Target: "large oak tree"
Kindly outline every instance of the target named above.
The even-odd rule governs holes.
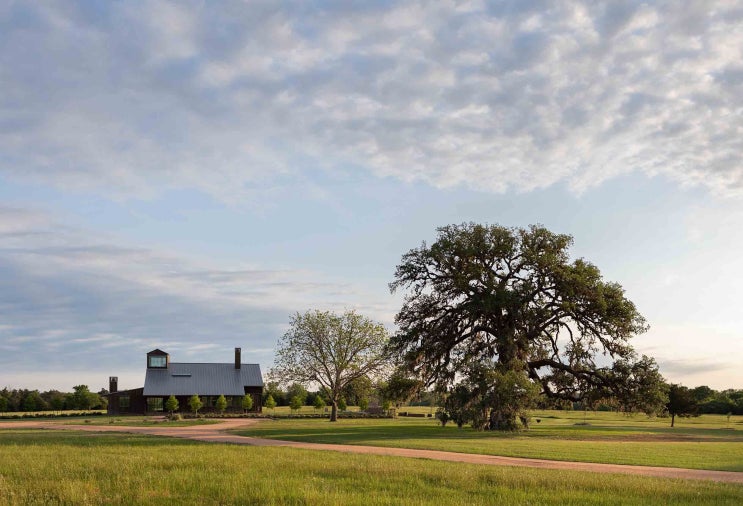
[[[496,377],[512,372],[524,375],[539,386],[545,395],[575,401],[598,389],[618,395],[627,395],[627,372],[637,357],[628,340],[647,329],[646,322],[619,284],[603,280],[599,269],[584,259],[570,260],[571,236],[553,233],[539,225],[525,229],[467,223],[439,228],[437,240],[429,246],[425,244],[406,253],[397,267],[391,290],[407,289],[403,307],[395,318],[400,330],[391,340],[390,349],[402,360],[409,370],[427,383],[451,388],[472,370],[493,369]],[[514,428],[518,410],[494,403],[488,407],[490,428]],[[618,370],[612,366],[616,362],[622,366]]]
[[[278,342],[275,366],[269,375],[283,383],[295,381],[306,385],[316,383],[320,385],[330,400],[332,407],[330,421],[336,421],[339,404],[343,391],[357,379],[365,377],[373,377],[388,366],[386,347],[388,340],[388,334],[383,326],[353,311],[348,311],[340,316],[331,312],[309,311],[303,314],[297,314],[290,320],[291,328]]]

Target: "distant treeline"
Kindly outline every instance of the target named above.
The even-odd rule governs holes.
[[[104,390],[98,393],[90,392],[88,385],[76,385],[73,392],[62,392],[55,390],[42,392],[38,390],[16,389],[11,390],[6,387],[0,391],[0,413],[9,412],[52,411],[73,410],[88,410],[107,409],[107,400],[99,394],[108,393]]]
[[[689,389],[695,401],[695,413],[702,414],[743,415],[743,389],[728,389],[717,391],[705,385]],[[612,399],[604,398],[592,403],[572,402],[545,398],[541,398],[536,406],[541,409],[580,410],[586,408],[590,410],[607,411],[620,411],[620,404]]]
[[[697,401],[700,413],[705,414],[726,414],[731,413],[735,415],[739,415],[743,414],[743,390],[729,389],[720,391],[716,391],[707,386],[700,386],[690,390]]]

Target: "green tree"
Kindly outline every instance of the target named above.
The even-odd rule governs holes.
[[[330,312],[310,311],[303,314],[297,313],[290,321],[291,328],[280,340],[277,347],[276,365],[271,372],[272,377],[304,384],[319,383],[326,392],[332,406],[330,421],[336,421],[339,404],[344,388],[355,379],[380,373],[388,364],[385,348],[388,339],[386,330],[382,325],[349,310],[340,316]]]
[[[553,233],[539,225],[524,229],[470,223],[439,228],[437,240],[429,247],[425,244],[406,253],[397,268],[390,290],[408,289],[403,306],[395,318],[400,331],[391,339],[390,349],[424,384],[451,387],[465,374],[470,363],[491,364],[498,374],[506,374],[510,371],[527,376],[546,396],[577,401],[596,388],[614,391],[620,388],[611,366],[600,366],[595,359],[597,355],[633,361],[636,355],[628,342],[632,337],[647,330],[647,324],[619,284],[604,281],[598,268],[583,259],[570,261],[568,252],[573,237]],[[514,411],[492,403],[489,407],[490,428],[516,426]]]
[[[97,394],[90,391],[88,385],[78,385],[73,387],[72,402],[74,409],[89,410],[93,407],[101,404],[100,396]]]
[[[358,399],[358,405],[360,410],[362,411],[366,411],[369,405],[369,399],[366,397],[362,397]]]
[[[249,411],[253,408],[253,398],[251,394],[245,394],[242,400],[242,406],[243,410],[247,413]]]
[[[30,412],[39,411],[45,410],[47,406],[37,389],[32,391],[28,392],[23,401],[23,409]]]
[[[383,399],[382,406],[382,408],[388,416],[392,406],[391,401],[387,400],[388,399]]]
[[[291,400],[295,397],[299,397],[301,405],[305,405],[308,396],[308,392],[306,388],[300,383],[294,382],[287,388],[286,395],[289,400],[291,405]]]
[[[323,396],[317,395],[314,401],[313,406],[317,411],[321,411],[325,408],[326,404],[322,397]]]
[[[337,402],[337,406],[340,411],[346,411],[347,407],[346,401],[345,398],[341,397]]]
[[[678,384],[670,384],[668,390],[668,402],[667,406],[668,412],[671,417],[671,427],[674,427],[675,419],[676,416],[683,417],[688,417],[698,415],[698,405],[693,392],[686,387]]]
[[[698,386],[691,390],[697,402],[702,403],[707,400],[714,396],[716,392],[708,386],[704,385],[702,386]]]
[[[610,384],[614,386],[613,390],[605,389],[607,398],[614,398],[624,412],[642,412],[650,416],[661,413],[666,407],[668,400],[668,386],[659,371],[657,364],[654,359],[644,355],[635,362],[624,360],[617,360],[611,370],[613,377]]]
[[[347,404],[352,405],[360,405],[360,404],[364,398],[369,398],[374,390],[374,385],[371,379],[367,376],[362,376],[350,382],[343,390],[342,395],[346,400]]]
[[[190,397],[189,402],[189,406],[191,410],[196,415],[197,415],[199,410],[203,407],[203,403],[198,395],[195,394]]]
[[[297,395],[294,395],[290,400],[290,409],[294,412],[298,412],[301,408],[303,404],[301,397]]]
[[[8,401],[4,396],[0,396],[0,413],[8,411]]]
[[[227,401],[224,395],[220,395],[217,400],[215,406],[220,413],[223,415],[227,407]]]
[[[266,399],[270,396],[272,397],[278,406],[288,405],[288,398],[285,391],[282,390],[278,381],[270,381],[265,384],[263,391],[263,400],[264,406]]]
[[[273,411],[276,406],[276,402],[273,397],[270,393],[266,399],[264,406],[268,409],[270,409]]]
[[[167,412],[171,415],[176,411],[179,409],[179,403],[175,396],[174,395],[170,395],[168,399],[166,401],[165,406],[164,406]]]
[[[380,394],[383,399],[391,402],[396,408],[408,402],[420,391],[424,383],[417,379],[411,378],[402,369],[396,369],[386,382],[380,382],[379,387]]]

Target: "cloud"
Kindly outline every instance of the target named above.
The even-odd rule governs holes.
[[[325,278],[313,272],[288,269],[274,270],[248,265],[216,265],[215,261],[189,258],[165,251],[132,247],[105,235],[62,225],[53,217],[36,210],[0,206],[0,370],[17,378],[30,369],[44,370],[45,384],[54,386],[54,378],[59,371],[99,372],[101,382],[110,374],[140,369],[144,353],[156,347],[169,351],[175,360],[230,361],[232,347],[243,346],[245,359],[267,365],[273,360],[273,346],[286,328],[290,314],[313,308],[336,310],[355,307],[355,300],[368,300],[377,308],[359,307],[367,315],[390,323],[391,308],[388,300],[377,302],[359,287]]]
[[[661,371],[672,376],[694,376],[702,374],[709,374],[730,369],[736,366],[731,362],[711,361],[703,359],[679,359],[673,360],[669,359],[659,360],[659,366]]]
[[[382,177],[424,182],[439,187],[461,186],[487,191],[528,190],[565,182],[578,192],[630,171],[663,176],[687,186],[702,186],[721,194],[739,193],[743,186],[741,80],[743,10],[737,2],[595,3],[591,2],[389,3],[370,5],[254,2],[221,4],[218,9],[202,3],[124,2],[96,5],[11,4],[0,10],[0,81],[3,85],[0,107],[0,170],[9,177],[86,191],[101,191],[117,198],[152,197],[170,188],[196,188],[228,203],[270,201],[281,186],[299,177],[307,167],[329,171],[365,170]]]

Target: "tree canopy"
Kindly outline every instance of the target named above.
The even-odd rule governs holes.
[[[271,377],[283,383],[294,381],[304,384],[318,383],[325,392],[332,405],[330,421],[336,421],[339,403],[344,389],[357,379],[366,376],[374,376],[388,365],[385,350],[388,339],[387,332],[383,326],[353,311],[348,311],[340,315],[329,312],[309,311],[303,314],[298,313],[290,320],[291,328],[278,342],[275,366],[270,373]]]
[[[693,391],[686,387],[678,384],[670,384],[668,387],[668,402],[667,407],[668,413],[671,417],[671,427],[674,427],[676,416],[685,417],[695,416],[699,414],[698,405]]]
[[[604,281],[598,268],[584,259],[569,259],[572,236],[554,233],[541,226],[518,228],[466,223],[438,228],[438,239],[429,246],[425,243],[403,255],[390,287],[391,291],[407,290],[402,308],[395,318],[400,330],[391,340],[390,349],[406,365],[407,369],[428,384],[448,389],[475,370],[481,377],[506,378],[515,385],[519,376],[508,375],[509,371],[518,373],[537,385],[546,396],[576,401],[599,387],[620,396],[627,394],[627,371],[637,359],[629,340],[648,329],[646,322],[618,283]],[[494,379],[489,392],[481,392],[480,399],[490,409],[490,428],[512,428],[518,409],[503,412],[501,405],[486,401],[503,395]],[[472,384],[482,384],[481,378],[470,378]],[[616,360],[622,366],[621,370],[613,368]]]

